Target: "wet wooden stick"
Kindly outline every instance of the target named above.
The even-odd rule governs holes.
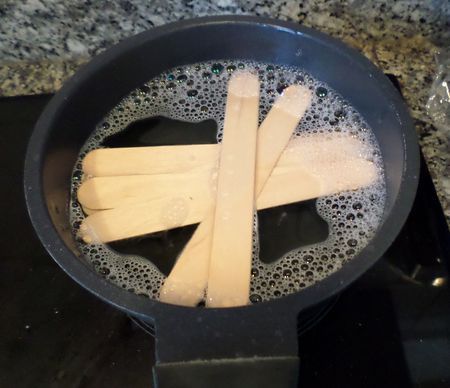
[[[211,167],[210,169],[204,169],[183,173],[143,175],[107,176],[95,177],[84,181],[78,189],[77,198],[79,202],[83,207],[91,210],[98,209],[111,209],[121,206],[130,205],[141,202],[173,197],[178,197],[191,196],[197,198],[207,195],[211,190],[215,168]]]
[[[83,161],[83,173],[89,177],[101,177],[120,176],[143,175],[184,174],[211,169],[216,166],[220,152],[220,144],[194,144],[188,145],[138,147],[110,148],[100,149],[89,152]],[[317,138],[329,148],[329,152],[339,153],[345,153],[350,156],[356,156],[355,152],[361,145],[360,141],[344,133],[319,133],[300,138],[305,147]],[[303,147],[295,139],[291,139],[287,147],[294,146]],[[285,93],[292,90],[288,88]]]
[[[257,76],[249,73],[241,73],[231,78],[229,83],[222,144],[218,173],[217,192],[214,215],[214,225],[212,229],[212,237],[211,246],[204,244],[204,257],[210,256],[206,307],[228,307],[248,304],[252,250],[252,241],[255,188],[255,177],[259,98],[259,82]]]
[[[199,144],[194,147],[190,145],[140,147],[106,148],[90,151],[83,160],[82,167],[84,174],[88,176],[113,176],[154,174],[187,172],[197,168],[201,168],[206,165],[210,165],[212,160],[217,160],[218,155],[216,144]]]

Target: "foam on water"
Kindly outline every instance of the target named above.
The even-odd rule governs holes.
[[[378,168],[379,176],[375,183],[368,187],[320,198],[316,202],[317,212],[329,224],[329,236],[324,242],[292,250],[274,263],[266,264],[259,260],[259,249],[256,216],[254,226],[252,274],[250,300],[255,303],[296,292],[317,282],[339,269],[361,251],[373,236],[381,220],[385,199],[385,189],[381,155],[375,139],[370,129],[358,112],[327,85],[318,81],[299,69],[252,62],[223,60],[216,62],[206,62],[173,69],[151,80],[128,96],[105,117],[82,148],[73,173],[70,215],[75,235],[84,217],[82,210],[76,200],[76,194],[82,179],[81,160],[91,150],[102,147],[102,142],[108,137],[121,131],[134,121],[156,116],[161,116],[186,121],[197,122],[213,118],[218,124],[217,140],[221,142],[225,108],[227,81],[234,71],[245,68],[258,75],[261,83],[260,106],[260,123],[264,118],[278,95],[287,86],[295,83],[305,85],[314,91],[312,103],[295,132],[295,136],[309,140],[308,134],[317,133],[343,133],[361,141],[365,146],[357,152],[363,157],[374,162]],[[119,254],[105,244],[86,244],[79,241],[80,250],[97,271],[115,284],[141,295],[156,299],[165,277],[152,262],[142,257]],[[167,213],[168,222],[182,217],[187,210],[182,203],[176,203]]]

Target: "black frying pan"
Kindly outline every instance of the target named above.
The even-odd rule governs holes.
[[[158,387],[295,387],[298,368],[296,321],[298,313],[325,300],[354,281],[379,258],[395,238],[406,218],[414,198],[419,170],[418,147],[414,129],[405,105],[391,83],[377,68],[358,52],[323,34],[295,24],[260,18],[227,16],[184,21],[156,28],[126,40],[95,58],[72,78],[51,101],[38,121],[30,141],[25,163],[25,189],[27,205],[34,226],[42,242],[55,261],[75,280],[94,294],[126,312],[155,325],[157,362],[154,370]],[[298,293],[269,302],[239,308],[219,309],[189,308],[169,305],[135,295],[108,282],[92,270],[81,256],[76,246],[69,222],[68,207],[71,172],[79,150],[99,121],[126,95],[149,79],[174,66],[222,58],[245,59],[298,66],[335,89],[359,111],[373,130],[379,143],[385,165],[387,196],[382,224],[368,246],[341,269],[322,281]]]

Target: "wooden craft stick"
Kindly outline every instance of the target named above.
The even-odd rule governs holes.
[[[83,172],[88,176],[107,176],[130,175],[157,174],[175,172],[176,173],[191,171],[196,168],[205,166],[217,161],[218,153],[216,144],[199,144],[194,146],[188,145],[141,147],[111,148],[98,149],[89,152],[83,160],[82,164]]]
[[[215,214],[215,203],[209,209],[203,222],[198,226],[192,237],[182,252],[170,274],[161,289],[160,298],[164,302],[177,304],[180,299],[183,305],[194,305],[203,299],[208,276],[210,254],[212,242]],[[259,92],[259,82],[257,77],[248,73],[238,73],[233,75],[229,82],[225,116],[224,133],[230,133],[228,142],[233,140],[233,131],[237,134],[240,130],[245,146],[237,144],[236,154],[229,153],[223,161],[223,167],[237,162],[243,147],[247,146],[249,154],[242,158],[247,161],[247,168],[232,176],[239,177],[241,173],[249,179],[251,194],[250,200],[252,209],[254,197],[253,193],[256,146],[256,135],[258,116]],[[224,155],[221,149],[220,158]],[[243,219],[245,225],[247,220]],[[223,142],[220,148],[223,149]],[[247,201],[249,201],[247,192]]]
[[[255,175],[257,140],[259,97],[259,81],[256,75],[244,72],[232,77],[229,82],[225,116],[223,138],[219,162],[217,190],[211,248],[205,243],[205,258],[210,251],[210,260],[206,304],[207,307],[228,307],[248,304],[249,295],[250,275],[252,251],[252,239],[255,190]]]
[[[170,198],[162,198],[95,212],[84,219],[79,229],[80,237],[87,243],[105,243],[143,235],[187,225],[198,222],[204,217],[208,207],[213,202],[213,197],[202,197],[203,201],[199,201],[187,196],[179,196]]]
[[[197,198],[207,190],[211,191],[213,186],[213,175],[216,169],[211,167],[211,170],[203,169],[198,169],[194,171],[183,173],[144,175],[110,176],[94,177],[83,182],[78,190],[78,201],[83,207],[91,210],[98,209],[108,209],[144,201],[147,201],[177,196],[193,196]]]
[[[291,85],[284,90],[282,95],[277,99],[268,114],[266,118],[262,123],[258,131],[257,145],[256,196],[260,193],[264,185],[271,174],[279,159],[289,143],[289,140],[311,102],[311,93],[309,89],[300,85]],[[295,155],[296,151],[292,151],[290,155]]]
[[[220,151],[220,144],[194,144],[192,145],[158,146],[146,147],[114,148],[99,149],[89,152],[83,161],[83,170],[86,176],[90,177],[165,174],[179,174],[201,169],[210,169],[216,166]],[[336,133],[324,134],[319,133],[300,137],[304,143],[304,149],[309,147],[310,142],[317,138],[328,142],[328,149],[332,152],[342,153],[355,158],[362,145],[360,141],[347,134]],[[289,146],[297,140],[291,139]],[[276,110],[271,115],[275,115]],[[287,88],[286,92],[291,89]]]

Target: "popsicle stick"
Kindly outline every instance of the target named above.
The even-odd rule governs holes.
[[[204,168],[209,169],[217,165],[220,149],[220,144],[194,144],[192,145],[162,146],[126,148],[116,148],[98,149],[90,152],[83,161],[83,169],[86,176],[118,176],[180,173],[185,173]],[[304,144],[303,150],[308,149],[311,143],[319,139],[328,144],[328,152],[347,155],[355,158],[363,147],[361,142],[347,134],[336,133],[326,134],[319,133],[299,137]],[[296,143],[299,139],[290,139],[289,148],[292,143]],[[292,90],[288,87],[284,93]]]
[[[209,262],[209,254],[212,241],[212,233],[214,225],[214,216],[211,215],[214,209],[214,205],[203,203],[204,209],[204,216],[198,220],[199,224],[193,235],[184,248],[181,254],[161,288],[160,295],[160,300],[166,303],[188,306],[195,306],[205,297],[205,293],[208,280]],[[205,246],[208,247],[206,255],[205,251]]]
[[[309,168],[298,167],[290,169],[275,169],[271,176],[267,181],[257,199],[257,209],[259,210],[304,201],[310,199],[317,198],[345,191],[353,190],[371,185],[377,180],[378,174],[376,166],[372,162],[358,158],[339,161],[335,161],[330,168],[330,163],[326,162],[318,162],[315,167],[313,172]]]
[[[176,173],[186,172],[212,163],[218,158],[217,145],[213,144],[201,144],[194,147],[188,145],[141,147],[109,148],[98,149],[89,152],[83,160],[82,164],[83,172],[88,176],[106,176],[129,175],[158,174],[175,172]]]
[[[94,177],[83,182],[78,190],[78,200],[82,206],[91,209],[108,209],[133,203],[180,195],[185,196],[193,196],[198,197],[201,192],[212,189],[213,173],[217,170],[211,165],[210,169],[201,168],[185,173],[142,175],[110,176]]]
[[[257,144],[256,189],[259,193],[297,125],[310,103],[311,96],[309,90],[300,86],[291,86],[285,90],[282,96],[278,98],[276,102],[261,125],[258,131]],[[187,245],[178,259],[172,271],[162,287],[160,295],[161,300],[169,303],[189,305],[196,305],[201,299],[192,298],[189,302],[184,296],[187,292],[187,287],[200,288],[201,283],[205,289],[208,282],[207,278],[198,276],[194,279],[197,283],[193,285],[188,274],[195,270],[199,274],[207,273],[209,265],[208,233],[204,225],[200,224],[190,241],[191,245]],[[195,252],[191,252],[191,246],[195,248]],[[202,297],[201,292],[195,295]],[[296,155],[296,151],[289,154]],[[203,249],[199,248],[203,245]]]
[[[214,198],[210,190],[203,190],[198,197],[189,195],[179,196],[172,196],[120,206],[114,209],[95,211],[88,209],[94,213],[84,219],[80,230],[80,236],[87,242],[108,242],[135,237],[181,226],[191,225],[206,219],[206,214]],[[358,158],[341,161],[335,161],[332,168],[327,160],[317,161],[315,171],[311,171],[311,164],[305,167],[295,166],[280,168],[276,167],[265,185],[256,202],[258,210],[306,200],[366,186],[374,183],[378,176],[376,166],[371,162]],[[176,286],[173,286],[173,292],[168,291],[168,296],[176,293],[178,297],[182,298],[183,294],[178,295]],[[188,260],[179,263],[179,259],[174,269],[182,268]],[[195,240],[191,239],[186,247],[194,245]],[[198,286],[197,282],[192,282],[194,287],[205,289]],[[197,262],[194,258],[200,256],[193,254],[193,263]],[[195,235],[199,233],[202,223],[197,229]],[[199,266],[199,273],[204,271],[203,267]],[[183,268],[179,273],[185,273]]]
[[[252,252],[252,238],[255,191],[255,175],[257,140],[259,96],[259,84],[258,77],[250,73],[241,73],[231,78],[229,82],[224,127],[223,138],[219,163],[217,189],[212,235],[211,248],[205,243],[205,254],[210,249],[210,261],[206,303],[207,307],[228,307],[247,304],[249,296],[251,260]]]
[[[300,85],[291,85],[284,90],[282,95],[277,99],[268,114],[266,118],[262,123],[258,131],[257,145],[256,180],[256,196],[260,193],[265,183],[288,144],[293,132],[297,126],[311,102],[311,93],[309,89]],[[296,155],[295,151],[291,151],[291,155]],[[296,145],[294,141],[292,145]],[[301,152],[301,150],[296,151]]]
[[[187,196],[180,196],[168,198],[161,198],[148,201],[95,212],[84,219],[79,230],[80,236],[87,243],[104,243],[143,235],[163,230],[167,230],[186,225],[198,222],[204,217],[206,212],[212,201],[213,197],[209,197],[202,196],[203,201],[195,200],[191,197]]]

